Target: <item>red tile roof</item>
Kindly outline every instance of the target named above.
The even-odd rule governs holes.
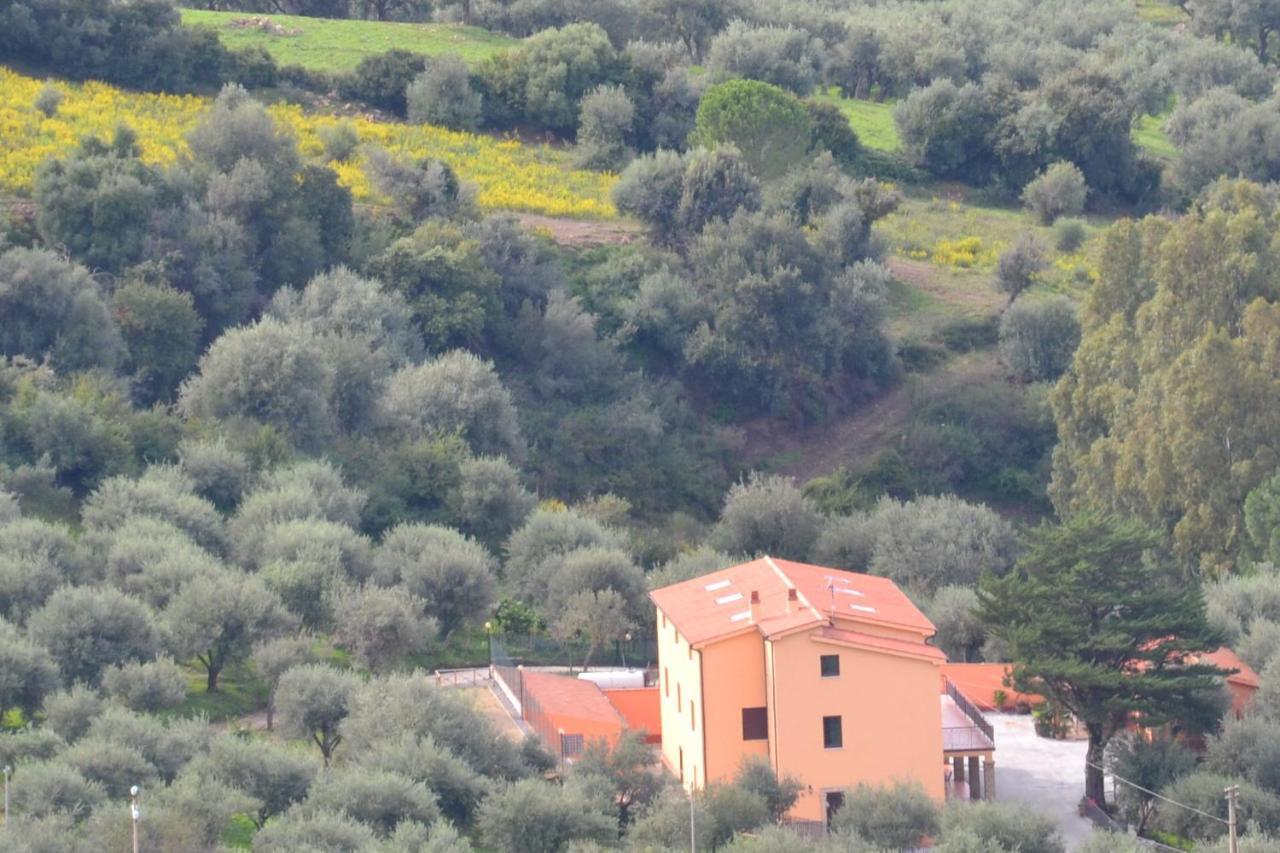
[[[887,626],[919,633],[922,640],[936,631],[932,624],[891,580],[879,577],[766,557],[653,591],[649,597],[692,645],[699,646],[754,629],[769,638],[801,628],[828,624],[833,614],[842,620]],[[751,610],[751,593],[758,593],[760,599],[754,619]]]
[[[594,720],[625,727],[626,721],[600,688],[593,682],[568,676],[525,670],[523,676],[525,690],[545,712],[552,715]]]
[[[1224,646],[1212,653],[1200,655],[1202,661],[1228,670],[1239,670],[1234,674],[1226,677],[1226,682],[1256,689],[1260,687],[1260,677],[1250,666],[1237,656],[1235,652],[1229,648]]]

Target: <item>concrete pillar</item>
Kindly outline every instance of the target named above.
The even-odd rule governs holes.
[[[960,783],[965,781],[965,766],[963,757],[953,757],[953,781]]]
[[[971,756],[967,759],[969,763],[968,772],[970,799],[975,800],[981,799],[982,793],[981,789],[980,760],[979,756]]]
[[[985,800],[993,802],[996,796],[995,773],[995,763],[993,757],[989,756],[984,759],[983,776],[983,795]]]

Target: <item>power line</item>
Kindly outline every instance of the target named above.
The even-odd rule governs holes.
[[[1186,804],[1178,802],[1151,790],[1145,788],[1131,781],[1110,772],[1113,779],[1152,796],[1163,801],[1216,821],[1225,825],[1229,825],[1229,821]],[[1109,772],[1104,768],[1086,760],[1086,765],[1105,773]]]

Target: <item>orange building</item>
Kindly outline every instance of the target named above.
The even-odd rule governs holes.
[[[925,641],[936,632],[932,624],[890,580],[766,557],[651,592],[657,611],[660,710],[663,761],[688,789],[731,778],[747,756],[765,757],[778,774],[796,777],[807,785],[790,816],[800,820],[822,820],[842,802],[842,791],[861,783],[881,785],[901,780],[914,781],[939,800],[945,794],[943,723],[939,668],[946,656]],[[989,742],[981,754],[989,758]]]

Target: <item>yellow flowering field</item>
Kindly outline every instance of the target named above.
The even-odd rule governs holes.
[[[293,130],[305,155],[322,156],[323,146],[316,134],[325,127],[348,121],[362,140],[414,158],[433,157],[448,163],[463,181],[474,185],[478,204],[484,209],[521,211],[580,218],[609,218],[617,215],[609,196],[617,176],[573,169],[565,152],[441,128],[307,114],[297,105],[277,104],[268,108],[277,122]],[[169,165],[185,152],[185,135],[197,122],[210,101],[197,97],[128,92],[101,83],[55,84],[65,96],[55,116],[47,118],[33,106],[43,82],[0,66],[0,188],[21,192],[31,186],[37,166],[47,157],[64,154],[86,136],[108,137],[121,121],[136,130],[146,162]],[[372,193],[360,162],[331,163],[358,200],[370,200]]]

